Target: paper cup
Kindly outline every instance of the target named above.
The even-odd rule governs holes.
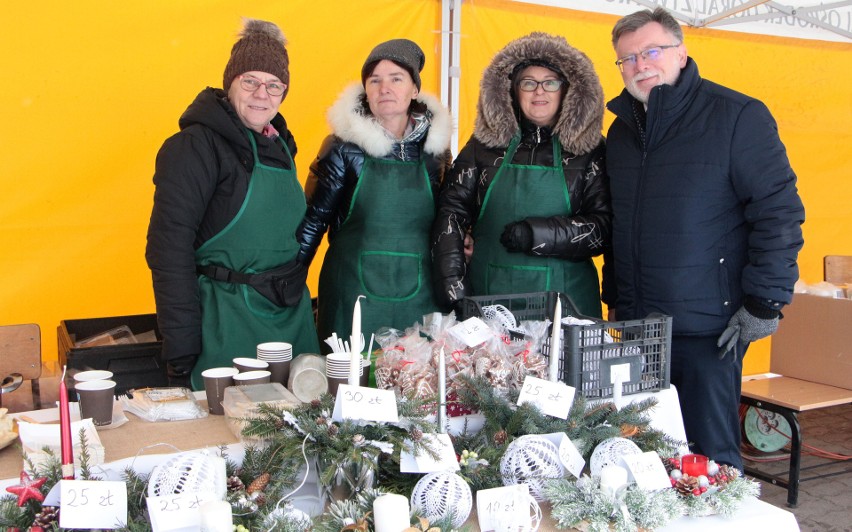
[[[252,358],[242,357],[233,359],[233,366],[241,373],[268,369],[268,362]]]
[[[341,377],[327,377],[328,385],[328,393],[334,397],[337,395],[338,387],[342,384],[348,384],[348,377],[343,378]]]
[[[271,374],[270,378],[270,382],[279,383],[285,386],[287,385],[290,371],[291,361],[289,360],[285,360],[281,361],[268,361],[268,370]]]
[[[116,382],[111,380],[95,380],[77,383],[75,387],[79,398],[79,402],[81,419],[91,418],[95,426],[104,426],[112,424],[112,417],[114,397]]]
[[[204,383],[208,406],[208,410],[210,414],[219,415],[224,415],[224,410],[222,404],[225,388],[234,385],[233,376],[237,374],[238,370],[232,367],[219,367],[205,370],[201,373]]]
[[[233,376],[234,382],[237,386],[256,384],[265,384],[270,382],[271,372],[267,370],[258,370],[256,371],[251,371],[239,373]]]
[[[73,375],[74,382],[83,382],[99,380],[107,380],[112,379],[113,373],[109,371],[105,370],[91,370],[87,371],[82,371],[77,373]]]

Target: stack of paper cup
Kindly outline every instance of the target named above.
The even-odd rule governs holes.
[[[329,387],[329,394],[336,395],[339,384],[348,384],[349,370],[352,356],[348,353],[330,353],[326,358],[326,375],[328,379]],[[370,362],[366,358],[361,358],[360,379],[359,386],[366,386],[365,376],[369,374],[369,368],[365,373],[364,369],[369,366]]]
[[[284,342],[269,342],[257,344],[257,359],[268,363],[268,369],[271,373],[271,382],[276,382],[286,386],[288,380],[292,358],[292,344]]]

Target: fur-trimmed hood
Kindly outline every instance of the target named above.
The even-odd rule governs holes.
[[[361,83],[353,83],[343,91],[337,100],[328,111],[328,120],[334,134],[344,141],[355,144],[371,157],[384,157],[392,152],[394,145],[399,143],[387,135],[383,127],[370,115],[365,113],[366,103],[366,93]],[[431,122],[423,148],[424,152],[433,156],[440,155],[450,148],[452,129],[451,115],[438,99],[420,91],[416,100],[424,104],[431,115]]]
[[[568,89],[563,98],[558,118],[553,130],[564,148],[577,155],[588,153],[600,143],[604,109],[603,90],[592,63],[585,54],[570,46],[564,37],[535,32],[511,42],[495,55],[482,77],[474,131],[474,136],[488,147],[507,146],[519,128],[518,117],[513,106],[511,77],[516,66],[527,61],[541,61],[554,66],[568,83]]]

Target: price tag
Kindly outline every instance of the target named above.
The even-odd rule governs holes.
[[[560,432],[541,435],[556,445],[559,451],[559,457],[562,467],[577,478],[579,478],[585,465],[585,460],[574,444],[566,434]]]
[[[448,329],[452,334],[469,347],[473,347],[482,343],[490,339],[495,334],[487,324],[477,317],[472,317]]]
[[[199,492],[197,493],[185,493],[152,497],[147,497],[146,501],[153,531],[156,532],[175,531],[189,528],[197,530],[201,527],[200,506],[205,502],[219,500],[213,492]]]
[[[530,514],[529,492],[527,484],[518,484],[510,486],[480,490],[476,494],[478,522],[481,532],[504,532],[530,529],[532,524]]]
[[[671,483],[661,460],[656,451],[649,451],[641,454],[626,456],[622,458],[628,470],[639,487],[646,490],[657,490],[671,487]]]
[[[517,402],[518,406],[528,401],[534,403],[544,414],[561,419],[567,419],[575,394],[575,388],[569,386],[562,382],[553,382],[530,376],[526,376]]]
[[[416,456],[404,450],[401,452],[400,461],[400,472],[407,473],[426,473],[446,471],[458,471],[460,468],[449,434],[423,434],[421,441],[425,444],[439,453],[439,458],[435,461],[425,450]],[[410,439],[407,443],[411,445]]]
[[[393,390],[386,390],[341,384],[338,389],[332,419],[336,421],[341,421],[345,419],[350,419],[383,422],[398,422],[398,413],[396,399]]]
[[[120,481],[61,480],[60,494],[61,500],[59,524],[61,528],[96,529],[113,529],[122,528],[127,522],[127,492],[125,483]]]

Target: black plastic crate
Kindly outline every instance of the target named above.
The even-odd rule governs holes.
[[[65,380],[70,394],[76,401],[76,395],[73,390],[73,374],[80,371],[91,370],[107,370],[113,372],[113,379],[116,383],[116,394],[121,394],[132,388],[157,387],[170,386],[162,356],[162,343],[155,314],[145,314],[102,318],[62,320],[57,329],[59,357],[60,364],[67,364],[69,377]],[[129,344],[108,345],[89,347],[76,347],[74,343],[121,326],[127,326],[135,336],[154,330],[158,341]]]
[[[608,398],[613,396],[613,388],[610,382],[610,368],[617,364],[630,364],[631,378],[623,384],[622,393],[628,394],[666,389],[670,387],[671,316],[659,316],[636,320],[609,322],[580,315],[570,298],[563,294],[558,294],[562,302],[562,317],[571,316],[596,322],[588,325],[562,325],[563,347],[559,363],[559,379],[589,398]],[[470,297],[463,300],[461,310],[461,319],[483,316],[482,307],[493,305],[501,305],[511,311],[519,323],[524,320],[553,320],[557,292],[540,292],[536,293]],[[550,354],[550,337],[547,337],[541,353],[549,360]]]

